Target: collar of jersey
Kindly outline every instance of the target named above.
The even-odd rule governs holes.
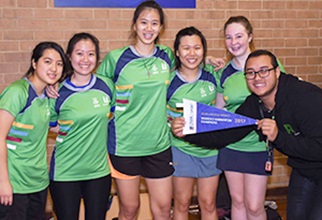
[[[78,91],[76,92],[82,91],[86,91],[92,88],[95,83],[96,83],[96,79],[97,79],[95,75],[93,74],[92,74],[88,84],[81,86],[77,86],[72,83],[70,79],[70,77],[69,77],[65,80],[63,84],[64,84],[64,86],[73,91]]]
[[[176,74],[181,81],[186,83],[190,84],[194,83],[199,80],[202,74],[202,70],[199,66],[198,75],[194,81],[192,82],[187,82],[181,75],[178,70],[176,70]]]

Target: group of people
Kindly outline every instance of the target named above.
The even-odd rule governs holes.
[[[290,182],[288,200],[288,219],[321,219],[322,138],[319,127],[322,123],[322,109],[321,89],[284,73],[285,71],[274,55],[264,50],[255,51],[253,40],[253,28],[245,16],[233,16],[224,24],[224,34],[229,62],[224,66],[221,60],[207,56],[207,43],[203,34],[195,27],[182,28],[176,35],[173,49],[157,44],[160,33],[164,26],[165,15],[161,7],[153,0],[141,2],[134,12],[131,29],[132,44],[122,48],[110,51],[98,66],[100,52],[98,39],[90,33],[77,33],[69,40],[66,52],[55,42],[40,42],[32,52],[30,67],[25,76],[7,87],[0,96],[0,220],[23,219],[44,219],[47,190],[49,186],[57,219],[62,220],[78,219],[80,201],[83,197],[85,208],[85,219],[104,219],[107,211],[112,177],[115,181],[119,203],[119,220],[137,219],[140,205],[139,188],[140,180],[143,176],[147,186],[153,219],[188,219],[188,213],[195,180],[197,180],[197,190],[202,219],[218,220],[216,209],[216,198],[219,176],[224,170],[232,200],[232,219],[266,219],[264,204],[267,180],[273,163],[272,148],[277,149],[289,156],[289,164],[293,169]],[[179,104],[185,98],[245,115],[259,120],[257,126],[183,136],[182,131],[184,124],[183,111]],[[57,136],[48,175],[46,157],[46,140],[49,127]],[[172,198],[174,202],[173,213],[171,217]]]

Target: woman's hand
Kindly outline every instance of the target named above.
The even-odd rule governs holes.
[[[224,68],[225,64],[226,64],[224,60],[221,58],[215,58],[211,56],[207,56],[206,59],[206,64],[210,64],[216,68],[213,70],[217,71],[223,68]]]
[[[48,85],[46,88],[46,92],[48,97],[51,98],[58,98],[59,96],[58,90],[59,84],[57,83],[53,85]]]
[[[6,206],[11,206],[13,202],[13,194],[12,187],[9,181],[2,181],[4,182],[0,182],[0,204]]]
[[[174,119],[173,120],[171,126],[172,132],[174,135],[180,138],[181,138],[185,136],[183,133],[183,127],[184,129],[185,122],[184,118],[176,118]]]

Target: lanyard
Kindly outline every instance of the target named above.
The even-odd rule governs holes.
[[[267,137],[266,138],[266,146],[267,156],[267,160],[265,164],[265,169],[267,172],[271,172],[273,163],[272,165],[273,158],[272,160],[273,154],[273,147],[271,143],[269,141]],[[264,117],[265,119],[264,115],[264,111],[266,111],[266,109],[264,105],[260,99],[259,102],[259,109],[262,120]],[[271,113],[272,114],[271,119],[275,120],[275,108],[274,108]]]

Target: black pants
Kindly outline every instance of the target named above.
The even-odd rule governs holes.
[[[110,194],[111,184],[111,176],[109,175],[104,177],[96,179],[83,181],[62,182],[56,181],[51,181],[50,186],[50,190],[53,201],[54,209],[56,215],[58,220],[79,220],[79,211],[80,201],[82,197],[84,199],[85,211],[85,220],[105,220],[106,212],[108,209],[108,203]]]
[[[297,169],[293,169],[291,174],[289,188],[287,203],[287,219],[294,220],[322,220],[322,178],[317,175],[310,178],[303,176]]]
[[[45,210],[47,195],[47,188],[39,192],[27,194],[13,194],[13,202],[12,206],[6,206],[0,205],[0,220],[44,220],[45,218]]]

